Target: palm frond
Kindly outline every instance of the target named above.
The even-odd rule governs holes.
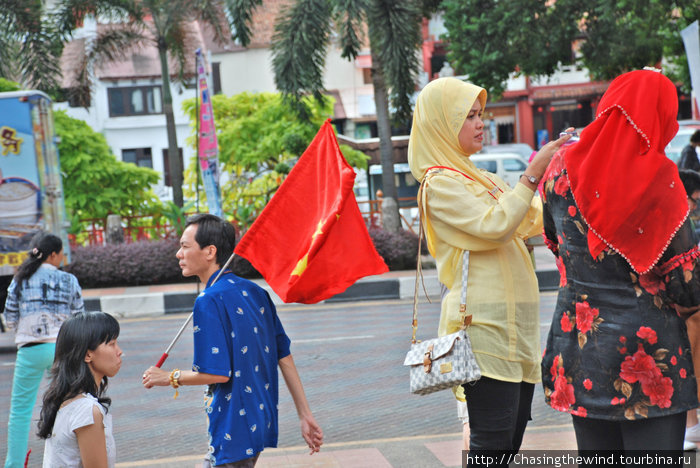
[[[384,75],[391,92],[391,101],[395,111],[395,119],[405,120],[411,117],[411,104],[410,99],[415,90],[419,66],[418,52],[421,41],[420,33],[421,5],[418,0],[404,0],[400,2],[389,0],[374,0],[369,10],[368,19],[372,52],[376,54],[383,69]]]
[[[19,51],[19,57],[21,57],[21,74],[25,85],[35,88],[50,92],[56,90],[59,84],[59,78],[61,74],[59,62],[60,48],[56,47],[56,37],[49,24],[25,35]]]
[[[251,38],[250,24],[252,19],[252,15],[256,7],[262,5],[262,0],[224,0],[225,12],[231,28],[232,35],[232,39],[239,41],[242,46],[246,47],[249,45]]]
[[[366,20],[366,12],[369,6],[369,0],[336,0],[334,3],[334,14],[338,31],[340,44],[342,49],[341,56],[352,61],[358,54],[362,46],[363,26]]]
[[[52,17],[60,34],[68,38],[76,28],[80,26],[86,17],[90,15],[101,18],[105,20],[132,20],[139,23],[143,18],[144,12],[138,0],[61,0],[57,5]]]
[[[271,47],[273,57],[272,59],[276,85],[285,99],[301,117],[308,118],[308,110],[301,99],[308,93],[312,94],[317,101],[323,102],[323,72],[327,49],[330,40],[332,8],[328,0],[300,0],[290,7],[284,9],[277,21]]]
[[[229,37],[230,32],[225,4],[220,0],[195,0],[192,4],[192,8],[196,17],[199,21],[208,25],[213,29],[215,42],[224,43]]]
[[[42,0],[0,0],[0,9],[3,13],[0,17],[0,27],[3,31],[0,37],[0,47],[4,49],[0,53],[0,72],[4,76],[20,80],[23,85],[40,89],[51,93],[56,89],[60,75],[60,69],[58,63],[62,47],[53,24],[45,19],[45,12]]]
[[[180,23],[171,25],[164,38],[169,54],[175,59],[175,63],[177,68],[175,81],[179,82],[183,82],[185,78],[186,52],[187,50],[186,44],[193,41],[194,37],[189,33],[187,27],[181,21]]]

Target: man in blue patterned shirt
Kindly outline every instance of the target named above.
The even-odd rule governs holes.
[[[209,385],[211,390],[206,402],[208,420],[209,448],[203,467],[253,467],[262,449],[277,446],[278,430],[277,404],[278,400],[278,364],[292,396],[301,421],[302,435],[313,453],[318,452],[323,440],[323,435],[310,410],[290,349],[290,342],[277,315],[276,310],[267,292],[252,282],[238,277],[228,270],[224,271],[214,285],[213,280],[232,253],[235,243],[235,231],[232,225],[211,214],[199,214],[188,219],[177,256],[184,276],[197,276],[207,286],[195,301],[193,322],[194,340],[193,371],[175,370],[169,372],[152,366],[142,375],[145,388],[156,386]]]

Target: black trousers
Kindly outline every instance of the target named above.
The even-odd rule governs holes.
[[[517,453],[522,442],[524,432],[531,414],[531,406],[535,385],[523,382],[515,383],[483,377],[473,384],[467,384],[463,385],[466,397],[469,416],[470,434],[470,448],[468,462],[468,466],[486,466],[478,455],[496,456],[497,460],[507,460],[507,455]],[[491,463],[487,466],[507,466],[507,463]],[[501,456],[506,453],[506,457]]]
[[[633,456],[637,454],[663,451],[667,454],[672,451],[678,454],[682,453],[685,430],[686,412],[666,416],[635,420],[613,421],[572,416],[579,452],[599,453],[608,451]]]

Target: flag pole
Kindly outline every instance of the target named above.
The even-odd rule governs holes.
[[[160,368],[168,357],[169,354],[174,346],[177,342],[187,326],[191,322],[193,315],[193,311],[188,317],[179,330],[155,366],[156,367]],[[222,274],[231,263],[235,256],[235,251],[228,259],[215,278],[212,282],[210,286],[215,284],[216,282]]]

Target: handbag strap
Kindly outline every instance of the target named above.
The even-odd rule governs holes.
[[[418,324],[417,313],[418,315],[418,304],[419,274],[422,278],[422,272],[421,249],[424,236],[424,230],[422,220],[419,223],[419,238],[417,258],[416,274],[414,291],[412,328],[413,328],[411,344],[415,344]],[[471,315],[466,316],[466,304],[467,284],[470,252],[464,249],[462,260],[462,280],[460,298],[460,304],[459,311],[463,328],[466,328],[471,322]],[[422,216],[422,210],[418,213]]]

